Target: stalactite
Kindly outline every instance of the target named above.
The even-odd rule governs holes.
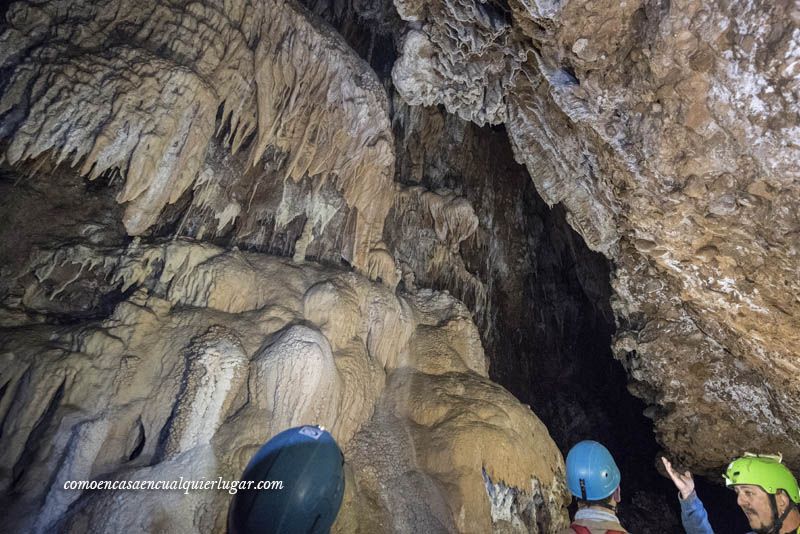
[[[208,147],[224,127],[228,130],[223,142],[234,155],[249,136],[256,135],[250,151],[251,166],[259,162],[268,146],[285,151],[289,158],[283,172],[294,181],[308,175],[323,183],[333,174],[347,204],[358,210],[353,265],[366,271],[370,247],[380,239],[384,216],[389,207],[394,157],[384,92],[371,69],[341,42],[341,37],[310,18],[292,3],[231,1],[222,6],[195,4],[185,11],[172,6],[105,0],[67,9],[63,1],[39,5],[21,1],[9,7],[10,26],[0,38],[9,48],[2,64],[11,74],[0,95],[1,137],[9,141],[4,156],[12,164],[52,151],[93,179],[114,168],[126,179],[117,201],[126,205],[124,220],[129,235],[140,235],[153,226],[166,205],[175,203],[189,187],[199,188]],[[238,215],[236,204],[213,206],[219,229]],[[72,34],[74,51],[68,54],[63,43],[42,39],[45,30]],[[75,32],[79,24],[90,25],[97,33]],[[106,47],[103,55],[94,53],[100,42]],[[222,113],[215,129],[217,110]],[[128,36],[130,25],[137,30]]]

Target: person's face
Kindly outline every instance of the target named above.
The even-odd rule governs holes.
[[[761,487],[754,485],[737,485],[733,487],[737,495],[737,503],[747,517],[750,527],[754,530],[763,529],[772,526],[772,510],[770,504],[768,494]]]

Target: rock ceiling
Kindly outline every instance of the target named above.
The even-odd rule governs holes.
[[[698,470],[724,464],[726,458],[743,449],[783,451],[795,466],[800,465],[800,405],[794,400],[800,392],[800,257],[800,126],[800,12],[793,3],[710,5],[702,2],[510,2],[507,11],[491,3],[451,2],[397,2],[399,15],[411,23],[392,75],[399,93],[412,104],[442,104],[451,112],[477,122],[505,123],[518,160],[526,164],[539,192],[549,204],[563,203],[571,223],[591,247],[616,262],[614,306],[619,325],[614,349],[632,376],[631,389],[652,404],[659,441]]]

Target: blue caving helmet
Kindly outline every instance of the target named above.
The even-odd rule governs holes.
[[[239,490],[231,503],[228,519],[228,534],[291,534],[327,534],[339,511],[344,491],[343,454],[330,433],[318,426],[302,426],[283,431],[264,444],[249,462],[240,480],[267,481],[282,481],[284,489]]]
[[[621,481],[620,471],[609,451],[601,444],[595,441],[587,440],[580,442],[573,446],[568,453],[566,460],[566,471],[567,485],[571,493],[578,498],[583,500],[594,501],[602,500],[614,493]]]

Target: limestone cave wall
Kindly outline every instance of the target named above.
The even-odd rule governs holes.
[[[700,474],[716,475],[731,457],[746,450],[781,451],[792,469],[800,468],[800,422],[798,364],[800,303],[798,129],[800,11],[791,2],[745,3],[646,0],[541,2],[254,0],[179,2],[51,0],[4,5],[0,51],[0,503],[18,512],[9,528],[19,531],[222,531],[229,494],[65,493],[58,484],[71,479],[236,478],[258,445],[287,426],[315,422],[329,427],[345,451],[347,489],[336,532],[554,532],[567,520],[562,453],[579,438],[602,439],[618,456],[632,492],[622,518],[636,532],[668,532],[678,528],[668,488],[652,467],[659,450]]]
[[[614,261],[614,311],[619,325],[614,344],[615,353],[628,369],[632,390],[649,404],[659,442],[694,469],[706,473],[719,470],[734,451],[780,449],[794,468],[798,463],[797,359],[798,201],[797,132],[798,85],[797,8],[793,3],[659,2],[533,2],[486,3],[417,1],[398,3],[398,14],[410,23],[392,76],[401,95],[411,104],[441,104],[452,113],[479,123],[505,123],[517,159],[526,165],[539,192],[548,204],[563,204],[570,223],[592,248]]]
[[[347,455],[347,491],[336,529],[340,532],[411,531],[548,531],[564,523],[563,459],[545,428],[528,407],[487,378],[487,360],[468,308],[448,294],[426,289],[400,293],[340,267],[215,246],[195,239],[127,238],[115,214],[113,186],[97,193],[89,206],[82,201],[88,183],[69,172],[54,189],[62,193],[51,206],[40,198],[38,186],[51,183],[52,175],[25,178],[16,187],[7,182],[5,214],[37,207],[62,221],[68,230],[92,228],[94,240],[30,233],[27,263],[4,289],[2,418],[4,506],[16,511],[8,528],[18,531],[224,531],[229,496],[226,492],[169,493],[64,491],[65,480],[109,480],[236,479],[253,452],[272,435],[288,427],[312,422],[330,428]]]

